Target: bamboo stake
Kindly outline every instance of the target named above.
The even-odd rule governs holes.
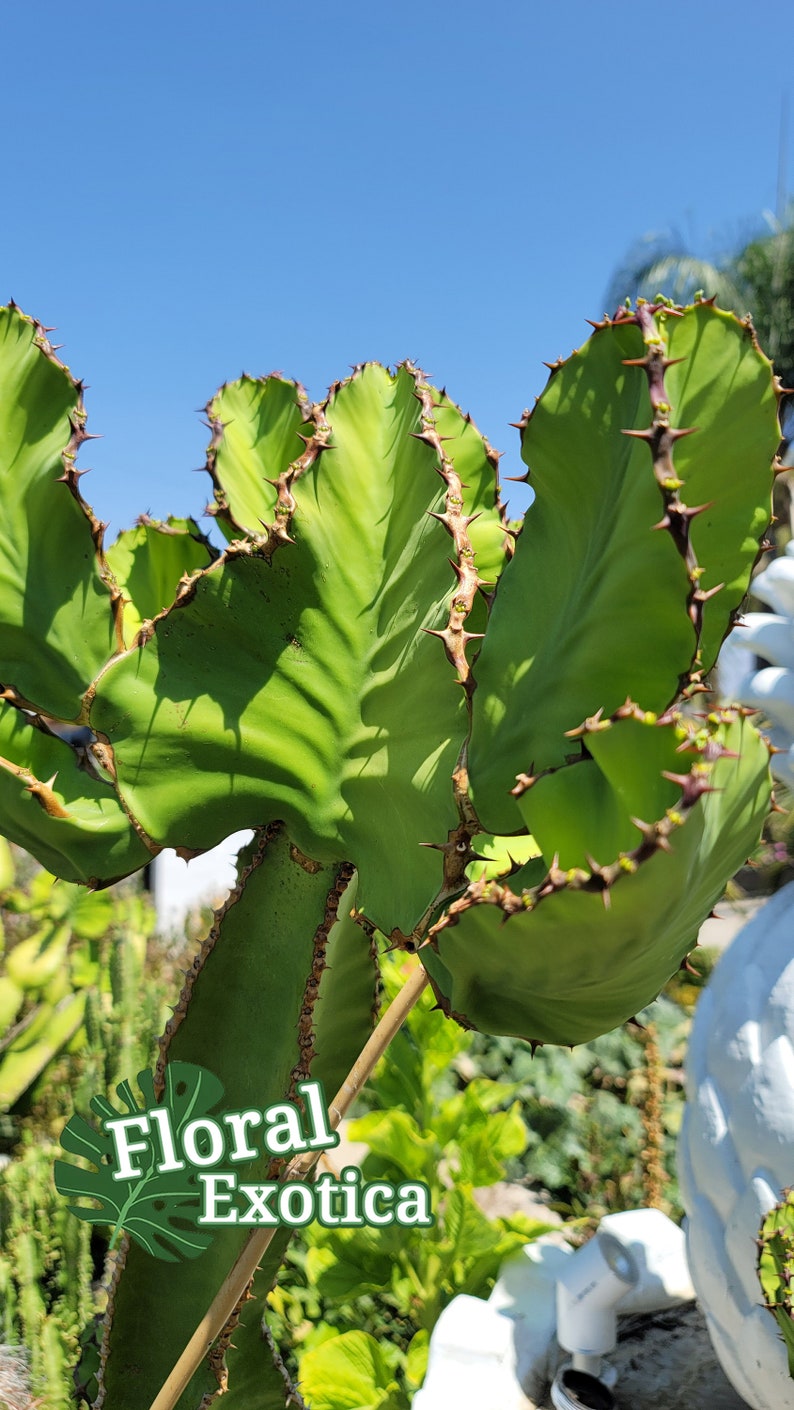
[[[251,1281],[276,1231],[277,1225],[252,1231],[208,1310],[151,1405],[150,1410],[172,1410],[231,1316]],[[388,1046],[428,983],[427,971],[419,964],[385,1012],[329,1107],[329,1124],[332,1131],[337,1128]],[[315,1150],[296,1157],[281,1173],[279,1184],[297,1180],[311,1170],[323,1151]]]

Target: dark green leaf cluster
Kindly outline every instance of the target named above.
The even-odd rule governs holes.
[[[515,1082],[530,1135],[525,1153],[508,1163],[508,1177],[541,1185],[550,1193],[555,1207],[596,1221],[605,1214],[640,1206],[647,1201],[642,1153],[647,1140],[643,1120],[648,1078],[640,1030],[628,1025],[567,1052],[550,1046],[539,1047],[534,1053],[520,1040],[473,1035],[468,1057],[470,1072],[497,1073]],[[675,1144],[683,1107],[683,1057],[691,1018],[685,1007],[670,998],[660,998],[650,1011],[637,1015],[640,1023],[653,1020],[664,1066],[662,1102],[667,1212],[676,1218],[681,1212],[675,1167]]]

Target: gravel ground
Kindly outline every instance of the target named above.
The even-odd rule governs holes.
[[[709,1338],[704,1317],[697,1305],[691,1303],[672,1310],[622,1319],[620,1323],[618,1347],[607,1359],[618,1370],[618,1380],[613,1392],[619,1410],[746,1410],[746,1402],[736,1393],[719,1366]],[[548,1395],[538,1403],[537,1410],[554,1410]]]

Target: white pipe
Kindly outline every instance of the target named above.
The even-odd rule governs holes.
[[[617,1334],[616,1306],[639,1278],[639,1267],[628,1243],[613,1234],[601,1231],[568,1261],[557,1282],[557,1335],[560,1346],[577,1356],[598,1359],[615,1346]]]
[[[577,1353],[572,1354],[572,1366],[574,1370],[580,1371],[590,1375],[597,1379],[599,1378],[601,1370],[602,1359],[600,1356]]]

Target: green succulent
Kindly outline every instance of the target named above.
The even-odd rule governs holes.
[[[778,439],[775,383],[749,325],[702,302],[685,311],[641,304],[598,326],[588,344],[553,373],[520,436],[536,497],[519,532],[507,522],[498,495],[496,455],[468,418],[414,366],[361,365],[317,406],[280,375],[226,385],[208,405],[213,513],[228,545],[219,555],[190,520],[142,521],[105,552],[102,525],[82,496],[75,459],[86,434],[82,389],[56,357],[43,328],[12,305],[0,313],[0,827],[58,875],[99,888],[142,867],[166,845],[190,857],[245,826],[256,830],[233,893],[196,960],[163,1043],[157,1083],[172,1060],[204,1064],[222,1081],[231,1110],[283,1100],[310,1074],[334,1089],[372,1026],[376,931],[398,947],[420,949],[441,1009],[468,1026],[566,1045],[608,1030],[646,1004],[680,963],[725,882],[756,844],[769,800],[768,748],[741,711],[695,712],[709,669],[742,601],[769,516],[772,459]],[[201,1257],[164,1272],[133,1246],[114,1285],[102,1352],[100,1405],[146,1410],[239,1249],[243,1234],[224,1228]],[[248,1304],[179,1399],[180,1410],[194,1410],[221,1387],[254,1385],[264,1349]],[[253,1288],[267,1290],[281,1251],[274,1244]],[[90,732],[79,752],[62,737],[66,724]]]

